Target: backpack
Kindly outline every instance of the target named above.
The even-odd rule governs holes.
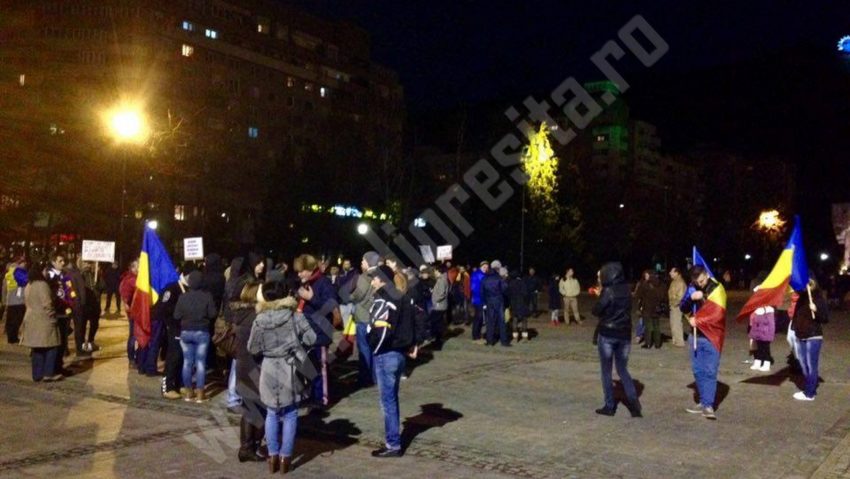
[[[750,316],[750,328],[749,337],[754,340],[772,342],[775,336],[775,316],[774,309],[768,305],[768,307],[756,309]]]

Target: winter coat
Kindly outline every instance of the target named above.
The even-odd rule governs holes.
[[[506,283],[499,273],[491,270],[484,277],[481,284],[482,298],[483,302],[489,307],[497,307],[504,308],[504,295],[507,290],[507,286]]]
[[[815,338],[823,338],[822,324],[828,323],[829,319],[829,312],[827,302],[817,290],[813,292],[813,300],[817,310],[813,319],[808,299],[808,291],[797,292],[800,296],[795,309],[791,327],[794,331],[795,335],[798,340],[803,340]]]
[[[525,277],[524,280],[527,292],[530,295],[536,294],[542,290],[542,282],[540,278],[536,275],[530,275]]]
[[[632,296],[628,286],[625,282],[625,278],[622,266],[618,261],[603,265],[600,271],[600,276],[602,287],[599,300],[593,307],[592,313],[599,318],[598,330],[600,336],[622,339],[631,339],[631,319]]]
[[[649,280],[642,281],[639,286],[635,294],[635,300],[638,302],[641,313],[644,318],[656,318],[660,316],[659,309],[665,299],[666,293],[662,285],[654,277]]]
[[[433,288],[431,297],[433,310],[438,311],[446,311],[448,308],[448,302],[449,284],[445,274],[443,274],[437,278]]]
[[[668,303],[671,309],[674,308],[678,308],[680,304],[684,297],[687,287],[685,281],[680,277],[671,281],[670,285],[668,289]]]
[[[313,296],[309,301],[305,300],[302,304],[301,311],[308,320],[317,336],[316,343],[321,346],[327,346],[332,343],[332,339],[325,331],[324,326],[332,329],[333,319],[333,308],[338,305],[337,300],[337,295],[328,278],[326,277],[317,269],[307,283],[312,288]]]
[[[481,289],[481,285],[483,281],[485,275],[481,268],[474,270],[471,276],[470,285],[472,305],[479,306],[483,304],[483,299]]]
[[[342,304],[354,303],[350,297],[356,287],[359,274],[353,269],[351,269],[342,273],[339,280],[338,295]]]
[[[105,270],[104,275],[104,282],[107,292],[118,292],[121,279],[121,274],[118,268],[109,267]]]
[[[121,277],[119,288],[119,294],[123,302],[128,306],[128,311],[132,301],[135,291],[135,287],[137,276],[137,274],[127,270]]]
[[[51,290],[53,297],[53,302],[57,317],[69,317],[71,314],[75,305],[76,295],[73,289],[73,284],[70,278],[63,273],[54,269],[47,271],[47,283]]]
[[[280,300],[267,303],[261,303],[256,306],[257,315],[254,321],[248,341],[248,352],[263,356],[259,380],[260,399],[265,406],[271,408],[282,408],[299,402],[305,398],[306,392],[302,382],[296,378],[296,363],[307,361],[305,347],[313,346],[317,337],[304,315],[294,312],[297,302],[292,298],[285,298]]]
[[[53,294],[48,284],[44,281],[35,281],[27,285],[24,291],[26,310],[23,321],[21,340],[21,345],[32,348],[39,348],[54,347],[60,345],[60,336],[57,326],[56,315],[53,298]]]
[[[528,296],[527,283],[522,279],[517,277],[510,280],[507,287],[507,292],[509,300],[509,304],[512,316],[518,318],[524,318],[528,316],[528,304],[527,300]]]
[[[408,294],[403,295],[401,299],[397,299],[400,295],[398,291],[393,291],[393,285],[387,285],[376,292],[370,312],[371,320],[368,331],[368,340],[373,356],[393,351],[404,353],[414,343],[415,333],[414,319],[415,315],[415,308],[412,295]]]
[[[374,292],[371,285],[371,280],[367,274],[360,274],[356,281],[356,285],[350,296],[350,300],[355,304],[354,316],[356,322],[362,323],[366,324],[370,322],[370,317],[369,313],[372,303]]]
[[[6,275],[3,287],[3,295],[0,301],[5,301],[6,306],[18,306],[24,304],[24,289],[27,283],[27,271],[23,268],[18,267],[16,268],[10,268]]]
[[[178,301],[183,292],[179,283],[173,282],[167,286],[160,296],[159,301],[152,307],[152,316],[154,320],[162,322],[170,332],[178,336],[181,330],[180,324],[180,320],[174,318],[174,314],[176,307]]]
[[[233,301],[228,304],[228,310],[226,314],[235,328],[236,348],[236,385],[237,393],[243,398],[256,398],[259,394],[258,383],[260,375],[261,358],[251,353],[248,349],[251,332],[257,315],[256,308],[257,304],[252,302],[241,302]]]
[[[560,295],[568,298],[572,297],[576,297],[580,295],[581,290],[579,281],[574,278],[563,278],[559,283],[559,291]]]
[[[174,319],[181,321],[181,331],[204,331],[209,332],[210,326],[217,316],[218,311],[215,305],[212,295],[208,292],[200,289],[202,277],[201,272],[195,271],[190,273],[187,279],[189,290],[182,294],[177,301],[174,312]]]
[[[202,276],[201,289],[210,293],[213,297],[217,310],[220,310],[225,292],[225,286],[224,267],[220,255],[213,253],[206,256]]]

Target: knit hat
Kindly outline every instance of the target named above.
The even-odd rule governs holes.
[[[500,261],[498,260],[493,260],[490,264],[491,268],[495,270],[500,270],[502,267],[502,265]]]
[[[379,265],[380,256],[377,252],[373,251],[369,251],[364,254],[363,258],[366,262],[369,268],[375,267]]]

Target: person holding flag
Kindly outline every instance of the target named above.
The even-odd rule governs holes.
[[[692,282],[679,308],[686,315],[693,330],[688,342],[692,353],[692,367],[699,399],[699,403],[687,408],[686,411],[693,414],[700,414],[707,419],[715,420],[716,416],[714,407],[717,385],[717,376],[725,334],[726,306],[726,293],[724,288],[711,274],[704,260],[694,247],[694,264],[689,273]]]

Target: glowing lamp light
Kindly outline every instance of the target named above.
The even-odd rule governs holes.
[[[113,112],[109,119],[109,123],[113,136],[118,140],[124,142],[137,142],[143,140],[146,134],[146,128],[144,119],[141,113],[133,109],[120,109]]]
[[[837,43],[837,47],[838,51],[845,53],[850,53],[850,35],[844,35]]]
[[[150,220],[146,222],[146,226],[151,229],[153,230],[157,230],[158,226],[158,221],[156,220]]]
[[[368,232],[369,228],[367,224],[365,223],[361,223],[357,226],[357,230],[358,234],[362,235],[366,235]]]
[[[750,254],[745,254],[744,257],[745,260],[749,261],[752,257]]]
[[[755,224],[762,230],[769,233],[775,233],[780,231],[786,222],[781,217],[777,210],[768,210],[760,213],[758,220]]]
[[[820,252],[819,259],[822,261],[827,261],[830,257],[828,253],[824,252],[822,252],[821,254]]]

